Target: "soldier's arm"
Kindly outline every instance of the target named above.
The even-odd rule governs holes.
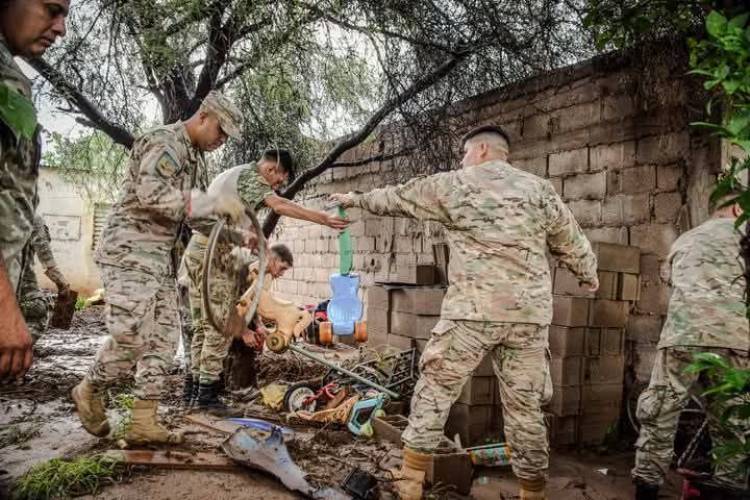
[[[450,190],[450,179],[445,176],[431,176],[412,179],[404,184],[376,189],[364,194],[358,194],[350,193],[351,206],[358,207],[377,215],[405,217],[428,221],[435,221],[445,223],[450,221],[449,215],[444,205],[444,201]]]
[[[339,217],[330,215],[324,212],[310,209],[275,194],[271,194],[264,199],[264,204],[270,209],[279,215],[315,223],[328,226],[335,229],[345,229],[348,224],[347,220]]]
[[[32,340],[16,299],[16,295],[6,270],[4,260],[0,254],[0,315],[3,319],[3,326],[0,330],[0,381],[6,377],[20,377],[28,370],[32,360]]]
[[[171,220],[179,221],[185,217],[188,208],[189,192],[183,192],[175,184],[176,177],[180,169],[176,154],[163,144],[155,144],[145,152],[141,161],[136,195],[145,208]]]
[[[547,226],[547,242],[551,252],[561,260],[578,278],[581,282],[593,285],[598,284],[597,271],[597,259],[590,244],[570,210],[555,192],[550,185],[546,196]]]

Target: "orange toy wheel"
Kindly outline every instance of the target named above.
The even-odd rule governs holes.
[[[333,330],[331,322],[321,322],[319,326],[319,341],[321,345],[331,345],[333,342]]]
[[[354,338],[356,342],[363,343],[368,340],[367,325],[365,320],[360,322],[356,322],[355,325]]]

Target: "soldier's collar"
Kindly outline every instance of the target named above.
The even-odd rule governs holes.
[[[189,135],[184,121],[181,120],[176,123],[180,130],[180,135],[185,145],[188,152],[188,155],[191,161],[195,161],[200,155],[200,151],[197,147],[193,145]]]

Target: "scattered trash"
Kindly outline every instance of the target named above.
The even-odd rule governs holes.
[[[358,394],[348,399],[336,408],[319,411],[312,413],[301,410],[294,415],[303,420],[324,423],[334,423],[347,424],[352,409],[359,399]]]
[[[260,394],[262,399],[262,403],[272,409],[277,410],[281,410],[287,389],[287,385],[276,383],[272,383],[260,389]]]
[[[222,445],[223,450],[232,459],[244,465],[267,472],[275,476],[290,490],[297,491],[310,498],[335,500],[352,498],[345,494],[329,488],[316,489],[304,479],[306,475],[291,458],[285,445],[282,431],[280,427],[274,425],[271,433],[261,433],[248,428],[240,428],[229,437]]]
[[[469,454],[471,460],[474,465],[489,466],[505,466],[510,465],[511,459],[511,450],[509,445],[505,443],[497,443],[467,448],[466,450]]]
[[[354,468],[347,476],[342,484],[342,488],[356,500],[374,500],[378,495],[378,483],[376,478],[371,474],[358,468]]]
[[[362,435],[368,437],[372,437],[373,433],[371,422],[377,411],[383,406],[385,397],[380,393],[375,397],[358,401],[353,405],[347,426],[350,431],[356,435]]]
[[[244,427],[251,428],[271,433],[275,426],[276,427],[280,428],[285,442],[290,442],[295,438],[295,434],[293,430],[285,427],[276,426],[275,424],[264,420],[252,418],[230,418],[226,420]]]
[[[103,454],[104,458],[120,463],[130,465],[144,465],[158,468],[173,469],[233,471],[237,469],[237,465],[228,458],[211,453],[201,452],[185,452],[174,450],[165,451],[143,450],[110,450]]]
[[[476,480],[479,485],[487,485],[489,482],[489,478],[485,476],[480,476]]]
[[[596,472],[600,474],[605,476],[609,475],[609,469],[605,468],[601,468],[603,469],[596,469]]]

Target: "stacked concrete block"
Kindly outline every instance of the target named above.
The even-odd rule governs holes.
[[[375,284],[369,288],[367,299],[368,344],[375,346],[387,345],[401,349],[415,347],[420,354],[430,337],[433,329],[439,320],[443,297],[446,289],[442,287],[426,286],[407,286],[391,283],[389,284]],[[461,394],[452,408],[446,426],[446,435],[451,438],[458,434],[463,444],[469,446],[495,440],[500,437],[502,426],[497,381],[489,354],[480,364],[463,388]]]
[[[625,361],[625,330],[632,303],[639,298],[640,253],[638,248],[608,243],[594,243],[594,248],[599,262],[598,273],[601,288],[594,293],[579,285],[573,273],[562,267],[555,267],[553,278],[553,318],[549,333],[551,357],[550,365],[554,394],[548,406],[551,441],[556,445],[600,443],[619,420],[623,388]]]

